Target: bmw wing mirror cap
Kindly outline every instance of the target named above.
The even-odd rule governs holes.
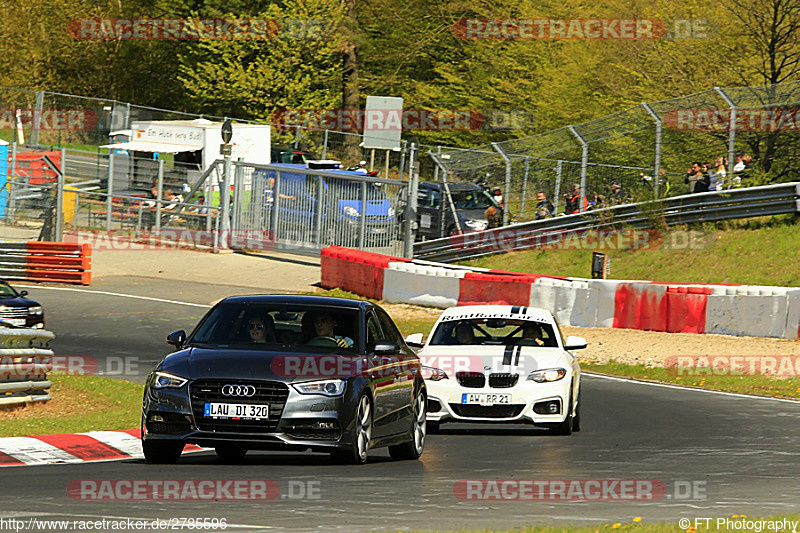
[[[568,350],[576,350],[583,349],[587,348],[587,342],[584,338],[576,336],[568,336],[566,340],[565,349]]]
[[[423,340],[424,338],[422,333],[415,333],[407,336],[405,340],[408,345],[412,347],[420,348],[424,345]]]
[[[179,348],[185,343],[186,339],[186,334],[184,330],[177,330],[167,335],[166,342],[171,345]]]
[[[398,345],[394,343],[387,341],[383,340],[376,343],[374,351],[375,355],[380,356],[384,356],[395,355],[399,353],[400,349]]]

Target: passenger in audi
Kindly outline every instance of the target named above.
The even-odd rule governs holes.
[[[255,343],[275,343],[276,341],[274,321],[270,315],[266,314],[265,316],[254,316],[249,319],[247,327],[250,340]]]

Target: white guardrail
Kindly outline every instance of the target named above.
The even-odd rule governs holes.
[[[0,327],[0,408],[50,400],[51,396],[47,390],[53,385],[47,378],[47,374],[52,368],[53,351],[49,349],[49,342],[56,337],[53,332],[44,330],[28,328],[17,329]]]

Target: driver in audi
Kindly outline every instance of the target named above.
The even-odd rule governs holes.
[[[345,336],[335,335],[334,330],[337,324],[335,318],[329,313],[319,313],[314,318],[314,325],[317,338],[323,337],[335,340],[337,345],[342,348],[351,348],[355,345],[353,339]]]

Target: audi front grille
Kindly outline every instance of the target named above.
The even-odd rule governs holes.
[[[231,379],[227,380],[198,380],[191,384],[190,393],[192,409],[198,429],[202,431],[237,433],[264,433],[274,431],[279,423],[289,392],[288,386],[284,383],[264,381],[240,380]],[[224,419],[216,419],[204,417],[205,402],[243,404],[268,405],[268,420]],[[241,386],[242,390],[225,392],[240,392],[247,395],[226,395],[221,391],[228,385]],[[249,387],[254,387],[254,391],[251,396]]]

